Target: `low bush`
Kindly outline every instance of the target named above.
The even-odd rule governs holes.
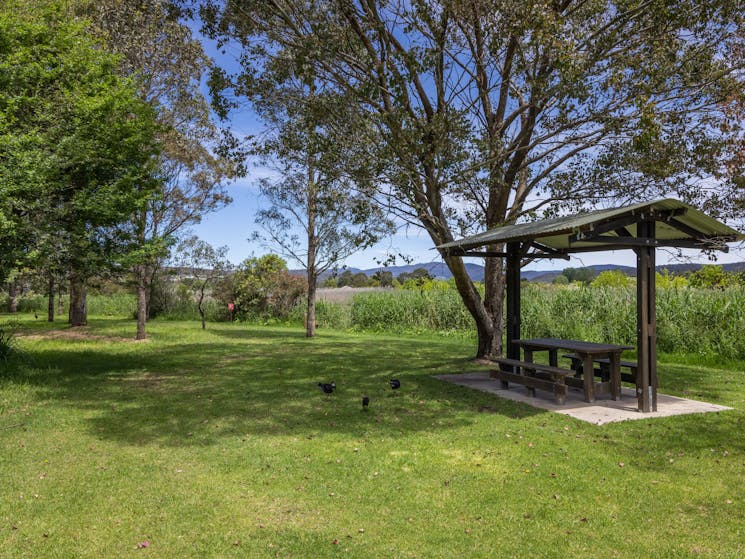
[[[16,348],[16,342],[14,334],[8,327],[0,326],[0,361],[7,361],[13,354]]]

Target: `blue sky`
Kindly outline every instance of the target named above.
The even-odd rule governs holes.
[[[251,168],[250,175],[231,184],[228,190],[233,199],[232,204],[212,214],[205,216],[201,223],[192,228],[194,234],[214,246],[225,246],[229,248],[228,257],[234,265],[251,256],[259,256],[272,251],[268,248],[248,239],[258,226],[254,222],[256,211],[267,203],[258,197],[257,180],[269,171],[259,168]],[[433,250],[433,243],[425,231],[411,227],[400,231],[391,238],[386,239],[374,246],[350,256],[346,261],[346,266],[364,269],[378,267],[376,260],[383,260],[388,253],[401,253],[413,259],[414,263],[427,263],[439,261],[437,251]],[[597,264],[612,264],[635,266],[636,262],[634,253],[628,250],[613,252],[585,253],[574,257],[568,262],[564,260],[542,260],[527,265],[526,270],[559,270],[569,267],[579,267]],[[234,133],[240,136],[254,135],[261,131],[261,123],[247,106],[232,113],[229,126]],[[208,40],[195,31],[195,35],[201,39],[207,53],[221,65],[229,68],[232,63],[229,46],[225,56]],[[745,261],[745,249],[733,246],[729,253],[719,255],[718,263]],[[657,250],[657,264],[681,262],[672,252]],[[695,251],[684,251],[684,261],[709,263],[706,257]],[[294,262],[288,262],[289,268],[298,268]],[[482,264],[484,260],[472,259],[476,263]]]

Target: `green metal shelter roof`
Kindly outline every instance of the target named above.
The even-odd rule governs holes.
[[[727,250],[726,243],[745,239],[745,235],[689,205],[675,199],[662,199],[617,208],[598,210],[546,220],[504,226],[438,246],[438,248],[453,254],[461,254],[477,248],[511,242],[535,242],[540,250],[562,254],[577,252],[622,249],[642,245]],[[654,240],[638,239],[637,224],[651,220],[656,223]]]

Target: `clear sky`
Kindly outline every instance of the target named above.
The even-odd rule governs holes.
[[[228,257],[235,265],[250,256],[260,256],[273,250],[248,239],[258,226],[254,222],[256,211],[267,203],[259,198],[256,181],[268,172],[259,168],[252,168],[249,176],[232,183],[228,189],[234,203],[206,217],[191,230],[203,240],[214,246],[229,246]],[[440,260],[427,233],[420,229],[408,228],[370,248],[350,256],[346,262],[346,266],[363,269],[373,268],[390,253],[401,253],[413,259],[414,263],[428,263]],[[569,267],[580,267],[598,264],[613,264],[636,266],[635,255],[629,250],[615,252],[585,253],[572,257],[571,261],[559,260],[542,260],[527,265],[526,270],[559,270]],[[249,136],[261,131],[261,123],[247,106],[235,111],[232,115],[229,124],[234,133],[240,136]],[[710,263],[706,257],[695,251],[685,251],[684,260],[675,259],[672,253],[659,249],[657,253],[657,264],[684,262]],[[221,65],[230,69],[234,59],[228,46],[226,55],[218,50],[213,43],[201,36],[192,25],[195,35],[201,39],[207,53]],[[718,263],[745,261],[745,249],[732,245],[729,254],[719,253]],[[288,262],[289,268],[297,268],[296,263]],[[483,259],[471,259],[476,263],[483,264]]]

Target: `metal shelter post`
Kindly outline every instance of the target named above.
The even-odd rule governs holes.
[[[521,335],[520,330],[521,325],[520,290],[521,244],[518,242],[509,242],[507,246],[506,269],[506,342],[506,354],[508,358],[520,360],[520,349],[518,345],[512,343],[512,340],[520,339]]]
[[[636,248],[637,262],[637,375],[636,389],[638,402],[638,409],[643,412],[657,411],[656,333],[656,293],[655,270],[655,252],[654,241],[656,233],[655,222],[648,219],[639,223],[637,227],[637,238],[649,240],[649,245]]]

